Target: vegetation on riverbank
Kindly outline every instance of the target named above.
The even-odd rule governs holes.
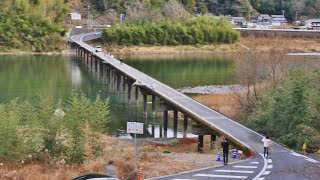
[[[210,44],[229,43],[233,43],[239,40],[240,36],[239,32],[233,30],[229,23],[223,18],[215,19],[208,16],[200,16],[192,19],[175,21],[167,20],[156,24],[152,23],[145,23],[141,25],[137,25],[117,26],[104,30],[102,36],[102,40],[107,43],[111,43],[123,45],[141,45],[145,44],[152,45],[197,45]]]
[[[108,100],[101,100],[99,95],[93,103],[83,94],[72,92],[67,102],[59,101],[55,103],[49,98],[41,97],[32,101],[22,101],[18,99],[14,99],[6,104],[0,104],[0,142],[1,146],[0,151],[0,162],[20,162],[36,160],[39,161],[48,161],[64,163],[77,163],[85,161],[88,158],[98,155],[102,150],[102,144],[98,140],[106,127],[108,120]]]
[[[0,1],[0,51],[26,51],[39,52],[58,51],[62,50],[63,44],[64,42],[62,37],[64,36],[65,32],[62,27],[66,16],[68,7],[63,0],[59,0],[51,2],[49,1],[40,1],[36,0],[34,1],[24,0],[18,1],[7,0],[3,1]]]
[[[320,70],[318,66],[311,65],[305,66],[301,70],[301,64],[293,65],[285,54],[289,51],[285,49],[279,49],[275,47],[262,57],[252,53],[245,56],[242,61],[236,61],[237,70],[236,75],[240,83],[246,88],[246,92],[237,94],[241,110],[238,118],[249,127],[260,133],[269,135],[274,140],[294,149],[300,150],[304,150],[308,152],[317,152],[320,148],[320,95]]]

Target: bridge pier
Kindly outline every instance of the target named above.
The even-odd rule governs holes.
[[[113,69],[112,72],[113,84],[112,82],[113,86],[113,90],[115,91],[116,89],[117,75],[117,73],[115,69]]]
[[[156,96],[154,95],[152,95],[152,118],[154,119],[156,114],[155,109],[155,102]]]
[[[126,77],[124,74],[122,77],[122,93],[124,93],[126,89]]]
[[[110,85],[110,70],[111,68],[109,64],[106,64],[106,74],[107,80],[107,84]]]
[[[204,141],[203,135],[198,135],[198,152],[203,152],[203,139]]]
[[[165,110],[163,112],[163,119],[162,117],[163,124],[164,134],[164,138],[167,138],[167,134],[168,122],[168,112],[169,111]]]
[[[104,65],[104,62],[103,61],[99,61],[99,65],[100,77],[103,78],[103,77],[104,67],[103,69]]]
[[[132,83],[130,82],[128,82],[128,104],[131,105],[131,101],[132,89]]]
[[[186,138],[187,136],[187,131],[188,121],[188,117],[185,113],[184,115],[183,128],[183,138]]]
[[[90,69],[92,69],[93,63],[93,57],[94,59],[93,53],[90,58]]]
[[[167,138],[168,121],[168,111],[171,110],[176,110],[168,104],[162,101],[160,104],[162,112],[163,112],[162,117],[162,121],[164,134],[164,138]]]
[[[177,134],[178,120],[178,111],[176,110],[174,110],[174,114],[172,115],[174,115],[173,122],[174,138],[177,138]]]
[[[143,118],[147,118],[147,94],[143,94]]]
[[[139,87],[137,86],[135,86],[135,102],[137,106],[138,104],[138,99],[139,91]]]
[[[98,65],[97,60],[98,59],[94,58],[94,68],[96,73],[98,70]]]
[[[87,65],[88,63],[89,57],[89,53],[87,51],[86,54],[85,52],[86,56],[85,61]]]
[[[119,72],[117,73],[116,74],[116,81],[117,79],[116,83],[117,81],[116,86],[116,90],[118,94],[120,91],[121,78],[121,74]]]

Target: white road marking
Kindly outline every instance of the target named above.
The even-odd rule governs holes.
[[[267,159],[267,163],[272,163],[272,159]]]
[[[258,178],[257,180],[264,180],[266,178],[264,177],[260,177],[262,178]]]
[[[266,171],[262,174],[265,175],[269,175],[270,173],[270,171]]]
[[[291,153],[289,153],[295,156],[303,156],[303,155],[293,152]]]
[[[305,160],[315,163],[319,162],[315,160],[310,158],[308,158]]]
[[[232,167],[239,168],[252,168],[250,169],[254,168],[257,168],[257,166],[234,166]]]
[[[269,169],[273,168],[273,165],[269,165],[268,164],[267,169]]]
[[[197,174],[193,176],[208,177],[215,177],[226,178],[241,179],[245,179],[248,177],[246,176],[236,176],[226,175],[222,175],[208,174]]]
[[[249,162],[252,164],[259,164],[259,162]]]
[[[295,156],[302,157],[306,158],[307,159],[305,160],[315,163],[319,162],[315,160],[303,155],[293,152],[291,153],[289,153]]]
[[[260,177],[266,169],[267,165],[267,160],[263,157],[262,153],[259,153],[262,158],[263,158],[264,164],[264,165],[262,169],[257,176],[252,179],[253,180],[258,180],[259,177],[260,179]]]
[[[232,170],[214,170],[217,172],[228,172],[241,173],[254,173],[254,171],[246,171]]]

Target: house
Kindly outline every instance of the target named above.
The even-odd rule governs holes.
[[[71,20],[81,20],[81,14],[74,12],[72,13],[68,13],[68,18]]]
[[[271,15],[272,20],[272,24],[275,25],[279,25],[284,24],[288,22],[286,18],[285,19],[284,15]]]
[[[271,22],[272,19],[270,15],[266,14],[260,14],[257,19],[258,22]]]
[[[231,24],[234,24],[239,25],[247,20],[243,17],[232,17],[231,22]]]
[[[305,21],[305,25],[308,29],[319,30],[320,30],[320,19],[310,19]]]

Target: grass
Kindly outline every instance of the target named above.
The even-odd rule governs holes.
[[[55,163],[49,159],[42,163],[31,161],[26,161],[23,163],[18,162],[14,164],[4,164],[0,169],[0,179],[17,179],[15,178],[26,180],[51,180],[55,179],[68,180],[79,175],[89,173],[105,173],[104,168],[109,160],[113,160],[117,170],[118,177],[122,179],[136,179],[132,176],[133,168],[133,155],[134,151],[132,141],[124,140],[116,140],[115,138],[103,135],[100,140],[106,143],[103,155],[96,158],[85,161],[83,164],[71,165],[63,164],[59,162]],[[216,165],[215,159],[217,150],[206,151],[201,154],[197,152],[197,138],[182,138],[168,145],[160,143],[150,143],[142,145],[138,145],[137,158],[137,167],[142,169],[142,175],[143,179],[153,177],[166,175],[209,166]],[[216,147],[219,147],[219,138],[216,142]],[[163,153],[166,151],[171,153]]]

